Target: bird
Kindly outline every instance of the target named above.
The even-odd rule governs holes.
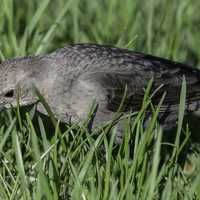
[[[180,98],[180,94],[183,78],[186,80],[187,93],[186,94],[186,112],[189,113],[199,110],[200,92],[200,70],[191,66],[167,59],[123,48],[120,48],[109,45],[105,45],[85,43],[78,44],[71,44],[45,55],[29,56],[10,59],[3,61],[0,65],[0,108],[6,108],[17,105],[17,91],[20,91],[20,106],[25,106],[38,103],[38,99],[34,91],[34,87],[38,88],[55,114],[57,118],[64,122],[77,122],[82,120],[87,116],[93,100],[98,106],[93,122],[93,126],[97,126],[112,119],[113,115],[117,112],[122,100],[123,102],[120,112],[125,113],[140,111],[146,88],[150,80],[153,80],[151,91],[156,91],[151,100],[157,106],[164,93],[165,97],[160,109],[159,114],[162,125],[167,127],[171,124],[174,125],[174,119],[176,121]],[[45,109],[39,104],[36,109],[42,113],[46,113]]]

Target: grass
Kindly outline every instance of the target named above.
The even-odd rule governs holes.
[[[186,89],[184,81],[180,98],[180,106],[174,145],[163,142],[164,134],[162,128],[157,121],[158,108],[153,109],[153,116],[148,125],[144,127],[145,110],[152,108],[147,88],[143,104],[140,110],[133,119],[129,113],[124,121],[124,130],[125,136],[121,145],[114,144],[116,133],[116,128],[98,129],[101,131],[93,130],[92,134],[87,131],[87,119],[81,125],[75,124],[67,126],[63,131],[60,127],[60,122],[56,122],[44,99],[38,94],[50,116],[49,121],[45,121],[41,116],[36,115],[33,108],[28,112],[23,112],[20,107],[0,113],[0,199],[132,199],[200,199],[200,180],[199,155],[198,148],[191,147],[193,153],[189,158],[194,164],[195,170],[185,172],[179,161],[186,146],[189,145],[190,131],[187,127],[183,129],[184,102]],[[2,0],[0,16],[0,56],[1,60],[12,57],[34,54],[41,54],[49,52],[68,43],[77,42],[87,42],[111,44],[161,56],[188,63],[195,66],[200,66],[200,55],[198,55],[200,48],[199,31],[200,27],[199,20],[200,16],[199,12],[200,2],[196,0],[192,1],[152,0],[147,1],[135,0],[112,0],[108,1],[64,0],[55,1],[45,0],[41,1],[9,0]],[[167,148],[172,150],[171,156],[162,157]],[[52,123],[54,128],[46,129],[47,123]],[[184,136],[185,140],[179,140]]]

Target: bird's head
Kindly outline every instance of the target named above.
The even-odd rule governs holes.
[[[19,96],[19,101],[20,105],[24,106],[32,104],[36,102],[37,102],[38,98],[37,97],[34,93],[34,86],[41,87],[40,90],[43,90],[44,70],[45,66],[44,62],[41,58],[31,57],[28,57],[24,58],[20,58],[6,61],[0,64],[0,108],[6,107],[7,108],[11,106],[16,106],[17,104],[17,96]]]

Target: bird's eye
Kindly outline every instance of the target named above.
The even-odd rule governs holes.
[[[12,98],[14,95],[14,89],[12,89],[10,90],[4,94],[4,97],[8,98]]]

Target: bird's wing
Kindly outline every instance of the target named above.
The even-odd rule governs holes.
[[[165,91],[166,95],[162,109],[168,108],[170,111],[177,110],[182,82],[183,76],[185,76],[187,85],[187,96],[186,100],[187,104],[195,108],[195,103],[200,101],[200,71],[183,64],[175,62],[165,59],[153,56],[124,49],[98,45],[74,45],[75,52],[85,56],[82,56],[86,63],[90,64],[86,66],[87,70],[87,74],[83,73],[84,79],[90,86],[93,82],[98,91],[104,90],[107,97],[107,106],[109,110],[116,111],[121,103],[124,95],[124,90],[127,86],[127,94],[124,103],[123,111],[132,110],[136,110],[140,109],[143,100],[144,90],[147,87],[149,80],[153,78],[152,92],[162,85],[162,86],[157,92],[152,100],[156,105]]]
[[[166,96],[160,112],[165,112],[167,108],[169,112],[176,111],[178,107],[183,76],[187,77],[186,78],[187,84],[187,95],[186,97],[187,107],[193,110],[198,109],[196,104],[200,99],[200,84],[199,80],[196,76],[196,72],[192,73],[191,71],[187,72],[181,68],[176,69],[155,72],[151,74],[151,76],[149,72],[142,71],[138,73],[127,71],[94,72],[87,75],[87,79],[91,79],[99,84],[103,89],[107,97],[107,108],[111,111],[116,112],[123,100],[122,111],[127,111],[131,110],[134,111],[138,111],[141,107],[143,100],[145,90],[151,78],[153,78],[153,84],[151,89],[152,93],[157,90],[153,96],[152,101],[154,104],[158,104],[163,94],[166,93]],[[126,95],[125,92],[125,87],[126,89]]]
[[[161,83],[163,86],[158,92],[155,97],[153,102],[157,102],[159,98],[158,98],[164,91],[168,95],[166,95],[163,107],[165,110],[168,106],[169,111],[177,110],[178,105],[180,97],[180,93],[183,77],[185,77],[187,86],[186,101],[186,110],[191,111],[199,110],[200,108],[199,101],[200,103],[200,70],[178,62],[176,62],[166,59],[140,53],[138,54],[139,58],[138,61],[142,63],[140,64],[147,69],[142,72],[145,74],[149,72],[153,71],[154,85],[153,89],[157,88]]]

